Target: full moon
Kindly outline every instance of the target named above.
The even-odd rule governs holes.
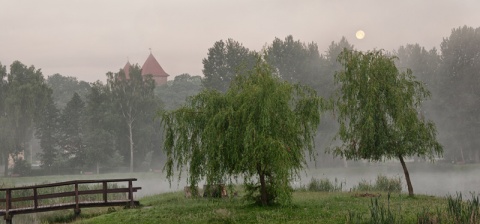
[[[361,30],[358,30],[355,35],[357,39],[361,40],[362,39],[365,37],[365,32]]]

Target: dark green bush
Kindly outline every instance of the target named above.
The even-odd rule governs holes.
[[[382,175],[378,175],[376,181],[375,185],[375,189],[378,191],[393,192],[401,192],[402,188],[402,183],[400,177],[395,177],[389,178],[386,176]]]
[[[20,159],[15,161],[15,164],[12,170],[12,174],[17,174],[21,176],[27,176],[31,175],[32,170],[31,165],[30,163],[23,159]]]
[[[402,184],[401,179],[400,177],[387,178],[389,177],[382,175],[378,175],[376,179],[375,184],[372,185],[371,183],[364,180],[358,183],[358,185],[352,188],[352,191],[376,191],[395,192],[401,192],[402,188]]]
[[[336,177],[334,183],[333,183],[327,178],[319,179],[312,178],[310,182],[307,186],[307,190],[310,191],[332,192],[334,192],[342,191],[342,189],[344,184],[346,184],[343,182],[339,182]]]

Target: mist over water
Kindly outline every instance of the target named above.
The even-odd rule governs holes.
[[[419,163],[407,163],[415,194],[421,194],[442,197],[449,195],[456,195],[459,191],[468,199],[471,192],[480,193],[480,179],[478,175],[480,172],[480,165],[457,165],[445,163],[429,163],[421,162]],[[344,182],[343,191],[347,192],[363,180],[374,184],[378,175],[384,175],[390,178],[397,177],[401,179],[403,187],[402,189],[403,193],[407,193],[405,179],[401,165],[395,162],[373,163],[349,162],[347,167],[325,168],[319,168],[311,167],[301,172],[301,178],[292,182],[292,187],[299,187],[308,184],[312,178],[320,179],[327,178],[333,182],[337,179],[338,183]],[[120,173],[93,175],[54,176],[50,182],[56,182],[77,179],[106,179],[129,178],[137,178],[137,181],[133,182],[134,187],[143,187],[133,195],[137,200],[147,196],[164,193],[180,191],[187,185],[186,181],[187,177],[184,173],[178,182],[178,176],[174,177],[171,186],[163,173],[148,172],[150,173],[130,173],[118,174]],[[40,223],[38,216],[45,215],[42,213],[15,216],[16,220],[31,223]],[[17,185],[31,185],[36,183],[22,182],[18,179]],[[198,186],[203,187],[204,182],[200,182]],[[46,179],[50,179],[47,175]],[[126,186],[122,182],[121,185]]]
[[[179,183],[176,179],[170,184],[163,174],[159,174],[158,177],[139,178],[135,183],[134,181],[134,186],[142,187],[142,189],[135,194],[135,198],[141,198],[147,196],[163,193],[172,192],[183,190],[183,187],[186,186],[186,181],[184,177]]]
[[[457,165],[441,163],[407,163],[407,165],[415,194],[421,194],[438,196],[442,197],[449,194],[454,195],[458,192],[468,196],[471,192],[480,193],[480,179],[478,175],[480,171],[480,166],[476,165]],[[332,182],[336,179],[340,182],[345,182],[344,191],[348,191],[363,180],[374,184],[378,175],[384,175],[390,178],[395,177],[400,177],[402,184],[402,192],[407,193],[407,188],[404,174],[400,163],[395,163],[376,163],[351,166],[347,168],[335,168],[317,169],[313,168],[306,171],[302,176],[302,180],[295,183],[298,186],[302,184],[307,185],[312,178],[320,179],[327,178]]]
[[[429,163],[422,162],[420,163],[407,163],[415,194],[422,194],[443,197],[447,195],[455,195],[458,191],[465,195],[470,195],[471,192],[480,193],[480,179],[478,175],[480,172],[480,166],[476,165],[457,165],[445,163]],[[400,163],[390,162],[385,163],[374,163],[360,164],[362,163],[349,164],[349,167],[326,168],[317,168],[311,167],[301,172],[301,178],[292,182],[292,187],[299,187],[307,184],[314,178],[318,179],[327,178],[334,183],[336,178],[338,182],[344,182],[343,191],[349,191],[360,182],[364,180],[373,184],[378,175],[384,175],[390,178],[395,177],[399,177],[402,182],[402,192],[407,194],[407,188],[403,171]],[[156,175],[140,175],[137,177],[138,181],[134,182],[134,186],[139,186],[143,189],[135,194],[136,199],[151,195],[170,192],[183,191],[184,186],[186,186],[186,176],[182,176],[179,182],[176,176],[170,185],[164,174],[160,173]],[[203,182],[200,182],[199,187],[203,187]],[[134,173],[132,177],[136,177]]]

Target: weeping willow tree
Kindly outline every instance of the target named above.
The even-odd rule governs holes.
[[[181,171],[185,167],[188,171],[188,181],[193,190],[199,181],[204,180],[209,184],[228,183],[234,183],[238,177],[242,177],[247,190],[248,197],[263,205],[268,205],[274,203],[289,203],[291,199],[291,188],[289,184],[291,179],[298,176],[298,172],[306,165],[306,154],[313,156],[315,132],[320,122],[321,100],[312,89],[303,86],[289,84],[273,74],[268,64],[259,59],[255,67],[247,75],[238,75],[226,93],[206,89],[189,99],[186,105],[174,111],[160,113],[165,129],[165,140],[164,147],[167,157],[167,162],[164,169],[171,183],[175,169]]]
[[[380,161],[384,159],[398,159],[402,165],[410,196],[414,195],[413,189],[404,158],[411,156],[427,157],[431,159],[442,154],[443,149],[436,139],[436,128],[433,122],[425,120],[423,115],[419,111],[422,101],[430,97],[429,91],[413,77],[411,71],[399,72],[394,63],[395,58],[384,55],[382,51],[364,52],[344,50],[337,59],[343,65],[343,70],[335,74],[335,82],[340,85],[338,97],[335,103],[340,127],[337,136],[343,141],[342,145],[334,149],[334,153],[350,159],[365,159],[373,161]]]

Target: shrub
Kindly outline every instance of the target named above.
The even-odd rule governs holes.
[[[327,178],[320,179],[320,180],[313,178],[312,178],[310,183],[308,184],[307,189],[310,191],[332,192],[342,191],[343,185],[346,183],[342,182],[339,182],[337,178],[335,178],[335,182],[333,183]]]
[[[358,185],[352,188],[352,191],[375,191],[396,192],[401,192],[402,188],[402,183],[400,177],[397,177],[389,178],[386,176],[382,175],[378,175],[376,179],[375,184],[373,185],[365,180],[360,181]]]
[[[401,192],[402,188],[402,183],[400,177],[397,177],[389,178],[386,176],[382,175],[378,175],[376,181],[375,186],[375,190],[379,191],[394,192]]]
[[[20,159],[15,161],[15,164],[12,171],[13,174],[17,174],[23,176],[28,176],[30,175],[32,170],[31,167],[30,163],[23,159]]]
[[[352,191],[374,191],[375,189],[375,187],[370,183],[363,179],[358,183],[358,185],[352,188]]]

